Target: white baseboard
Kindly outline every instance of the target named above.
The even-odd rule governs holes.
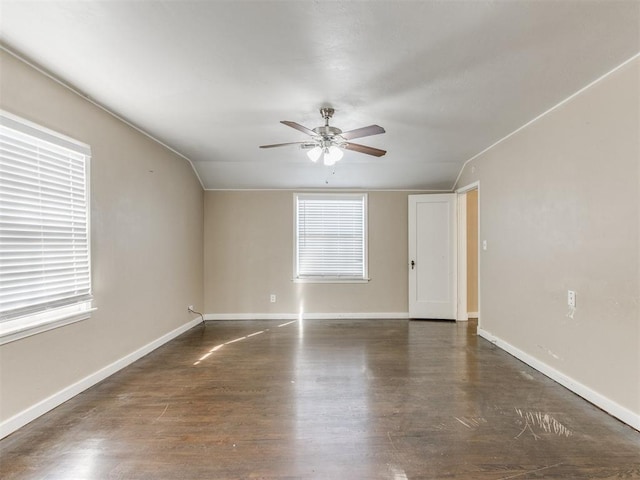
[[[467,312],[467,316],[468,318],[472,318],[477,319],[478,317],[478,312]]]
[[[181,326],[133,352],[71,385],[6,420],[0,423],[0,439],[5,437],[32,421],[106,378],[127,366],[161,346],[176,337],[200,323],[201,319],[197,318]]]
[[[367,313],[359,312],[353,313],[304,313],[301,318],[309,320],[330,319],[409,319],[409,312],[371,312]],[[300,314],[294,313],[210,313],[203,316],[206,321],[225,320],[296,320],[300,318]]]
[[[478,327],[477,334],[484,338],[553,380],[600,408],[635,429],[640,431],[640,415],[620,405],[614,401],[597,392],[530,355],[515,347],[507,342]]]

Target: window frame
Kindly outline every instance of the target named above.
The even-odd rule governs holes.
[[[93,307],[92,284],[91,223],[91,201],[90,182],[91,150],[89,145],[20,117],[4,110],[0,109],[0,124],[8,128],[29,136],[37,140],[49,143],[59,148],[63,148],[84,156],[84,174],[86,205],[86,227],[89,289],[87,294],[77,301],[57,306],[55,304],[43,305],[39,308],[26,309],[23,315],[10,316],[5,320],[0,319],[0,345],[87,319],[91,317],[91,313],[97,309]]]
[[[317,192],[295,192],[293,196],[293,283],[368,283],[370,280],[369,276],[368,253],[368,193],[339,193]],[[299,197],[335,199],[342,198],[347,199],[362,198],[363,210],[363,276],[348,276],[318,275],[300,276],[298,270],[298,201]]]

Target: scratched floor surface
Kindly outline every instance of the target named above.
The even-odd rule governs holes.
[[[475,335],[475,325],[435,322],[334,320],[284,323],[275,321],[215,322],[192,330],[49,413],[0,442],[2,479],[128,479],[368,479],[412,480],[423,479],[589,479],[640,478],[640,434]]]

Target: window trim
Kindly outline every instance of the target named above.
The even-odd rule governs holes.
[[[88,264],[90,285],[89,294],[83,299],[77,302],[55,308],[45,307],[36,311],[0,322],[0,345],[12,342],[33,335],[58,328],[90,318],[92,312],[97,310],[92,303],[92,267],[91,236],[91,196],[90,185],[91,150],[89,145],[20,117],[0,108],[0,121],[2,125],[38,139],[78,153],[85,156],[85,189],[86,193],[87,249],[89,260]]]
[[[91,300],[86,302],[78,303],[56,309],[42,311],[29,315],[0,323],[0,345],[12,342],[26,337],[58,328],[87,319],[91,318],[91,313],[97,310],[96,308],[91,306]]]
[[[361,284],[370,282],[369,274],[368,255],[368,193],[307,192],[293,192],[293,242],[292,283],[299,283],[338,284]],[[298,198],[301,196],[305,197],[332,198],[342,197],[345,198],[363,198],[363,255],[364,271],[362,277],[344,276],[312,276],[298,277]]]

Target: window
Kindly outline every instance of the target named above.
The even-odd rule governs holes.
[[[86,318],[91,314],[91,281],[89,227],[88,171],[90,150],[88,146],[0,110],[0,344]]]
[[[367,194],[295,194],[295,201],[295,281],[333,282],[368,281],[367,256]]]

